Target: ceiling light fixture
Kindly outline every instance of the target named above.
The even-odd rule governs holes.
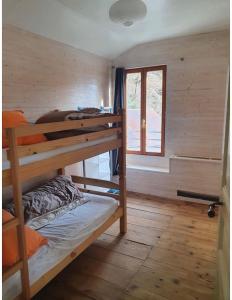
[[[118,0],[111,6],[109,12],[109,16],[112,21],[116,23],[120,23],[127,27],[132,25],[137,21],[142,19],[146,16],[147,12],[147,9],[145,3],[141,0]]]

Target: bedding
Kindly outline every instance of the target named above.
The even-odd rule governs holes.
[[[13,265],[19,260],[18,245],[17,235],[16,228],[11,228],[4,232],[3,233],[2,244],[2,248],[3,254],[2,259],[3,267],[8,267]],[[47,244],[48,242],[47,238],[44,237],[39,233],[35,231],[27,226],[24,226],[26,242],[26,248],[27,256],[30,257],[42,246]],[[15,217],[8,212],[3,210],[2,210],[2,216],[3,224],[13,219]]]
[[[68,255],[75,248],[85,240],[115,212],[118,207],[118,201],[110,197],[97,196],[97,195],[84,194],[84,197],[89,201],[81,206],[79,206],[56,219],[50,224],[37,231],[48,239],[48,244],[42,247],[28,260],[29,266],[29,270],[30,284],[32,284]],[[3,283],[3,300],[11,300],[21,292],[20,273],[18,272]]]
[[[41,186],[28,193],[24,194],[22,198],[24,209],[24,215],[25,223],[27,223],[33,219],[43,215],[43,219],[38,219],[31,224],[34,224],[33,228],[38,228],[38,226],[42,226],[55,218],[61,211],[56,211],[49,217],[48,213],[58,209],[58,208],[65,207],[66,210],[70,210],[78,205],[82,205],[85,201],[83,195],[79,190],[77,186],[72,181],[70,176],[61,175],[50,180]],[[13,215],[15,214],[14,205],[13,201],[8,203],[5,209]]]
[[[3,111],[2,114],[2,145],[3,149],[8,147],[8,143],[6,133],[6,128],[11,128],[18,127],[20,126],[29,124],[22,111]],[[17,142],[18,145],[27,145],[34,144],[46,141],[46,140],[45,136],[41,134],[37,134],[37,135],[18,137]]]
[[[102,110],[98,108],[92,107],[84,107],[82,108],[78,107],[78,112],[87,113],[91,114],[94,113],[100,113]]]
[[[41,229],[43,227],[53,222],[55,219],[60,217],[66,213],[72,210],[81,205],[85,204],[88,200],[87,200],[84,198],[83,198],[79,200],[76,200],[68,204],[57,209],[51,211],[42,215],[29,220],[26,225],[35,230]]]
[[[39,118],[36,122],[36,124],[47,123],[56,122],[60,122],[68,120],[78,120],[94,118],[102,117],[113,116],[113,114],[107,113],[100,113],[100,112],[90,108],[86,109],[88,110],[74,111],[76,110],[62,111],[56,110],[48,113]],[[48,140],[53,140],[72,136],[99,131],[104,130],[109,128],[109,124],[104,124],[106,125],[102,125],[69,130],[54,132],[46,133],[45,136],[46,136]]]

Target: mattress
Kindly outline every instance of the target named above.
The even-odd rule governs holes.
[[[19,159],[19,164],[22,165],[30,164],[30,163],[34,162],[53,157],[53,156],[77,150],[79,150],[86,147],[93,146],[103,143],[111,141],[117,138],[116,134],[113,135],[108,137],[101,138],[93,141],[91,141],[85,142],[65,147],[61,147],[57,149],[28,156],[23,157]],[[7,156],[6,149],[2,149],[2,170],[5,170],[10,168],[10,162],[11,161],[7,160]]]
[[[48,245],[43,246],[28,260],[29,270],[29,277],[31,285],[58,263],[90,235],[96,228],[100,226],[115,212],[118,207],[118,203],[115,199],[108,197],[86,194],[84,194],[89,201],[83,205],[78,207],[53,221],[52,223],[37,231],[48,238]],[[16,297],[21,291],[20,276],[20,272],[17,272],[3,283],[3,300],[10,300]]]

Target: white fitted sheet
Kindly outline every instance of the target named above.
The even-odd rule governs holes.
[[[34,162],[53,157],[53,156],[72,151],[79,150],[86,147],[92,146],[113,140],[117,138],[117,134],[111,136],[95,140],[76,144],[71,146],[63,147],[53,150],[32,155],[23,157],[19,159],[19,164],[21,165],[25,165]],[[7,161],[7,156],[6,149],[2,149],[2,170],[5,170],[10,168],[10,163],[8,159]]]
[[[38,231],[49,240],[48,245],[42,246],[29,260],[29,276],[31,285],[58,263],[75,248],[89,236],[95,230],[105,222],[116,210],[119,202],[112,198],[88,194],[84,194],[89,201],[83,205],[78,207],[53,221],[53,223],[46,226]],[[19,271],[3,283],[3,300],[10,300],[16,297],[21,292],[20,275]]]

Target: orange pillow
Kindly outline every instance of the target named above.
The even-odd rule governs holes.
[[[17,262],[19,260],[18,245],[16,228],[11,228],[3,233],[2,241],[3,261],[3,267],[7,267],[11,266]],[[28,257],[32,256],[41,246],[47,244],[47,239],[39,234],[38,232],[33,230],[27,226],[24,226],[25,229],[27,254]],[[5,210],[2,210],[2,219],[3,223],[4,223],[14,218],[10,213]]]
[[[29,124],[24,115],[23,112],[19,111],[3,111],[2,114],[2,145],[3,149],[8,147],[8,143],[6,133],[6,128],[11,128],[18,127],[20,126]],[[46,141],[46,140],[45,136],[41,134],[36,134],[38,135],[19,137],[17,140],[17,144],[20,145],[27,145],[34,144]]]

